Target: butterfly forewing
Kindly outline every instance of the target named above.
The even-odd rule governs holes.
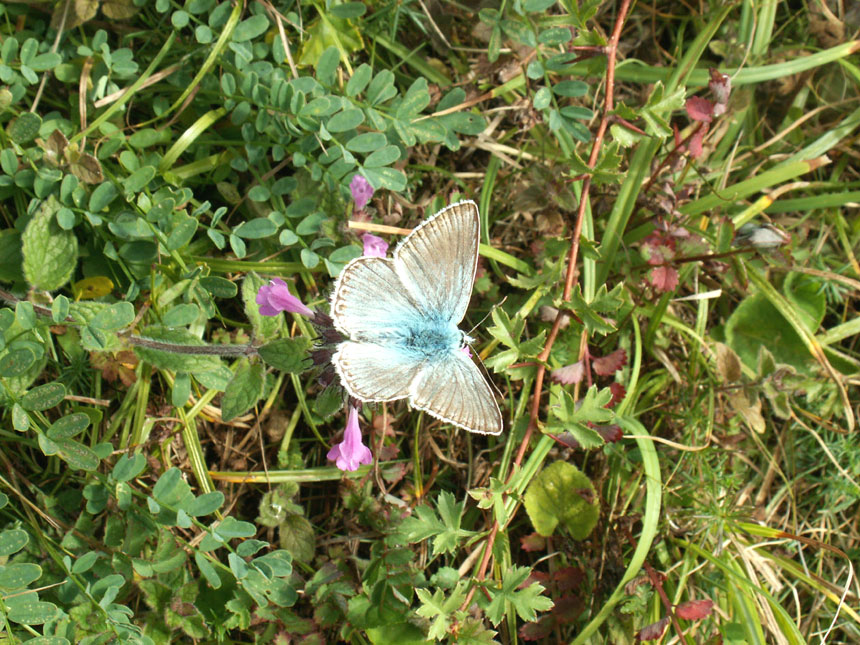
[[[423,410],[436,417],[470,431],[486,434],[499,435],[504,427],[500,410],[490,386],[472,360],[462,351],[454,350],[446,360],[429,363],[424,366],[412,383],[410,395],[410,403],[413,407]]]
[[[394,261],[390,259],[370,257],[361,257],[350,262],[342,271],[338,279],[331,304],[331,312],[336,328],[354,340],[381,341],[408,322],[423,315],[401,282],[394,268]]]
[[[394,254],[395,269],[402,283],[409,291],[413,300],[422,311],[441,315],[444,319],[458,324],[464,316],[470,300],[477,265],[480,221],[476,204],[471,201],[463,201],[447,207],[419,226],[399,245]]]

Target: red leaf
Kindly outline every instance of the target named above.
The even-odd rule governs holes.
[[[682,139],[677,124],[673,123],[673,130],[674,142],[676,147],[680,148],[682,143]]]
[[[636,637],[639,640],[646,641],[659,639],[664,632],[669,622],[669,617],[665,617],[659,621],[646,626],[640,630]]]
[[[675,239],[669,234],[654,232],[644,239],[642,243],[642,248],[648,264],[655,265],[663,264],[667,260],[673,258],[676,245]]]
[[[553,579],[556,583],[560,591],[564,591],[579,587],[585,578],[585,573],[581,568],[573,566],[569,566],[558,570],[553,573]]]
[[[623,433],[620,427],[616,425],[608,425],[604,426],[594,426],[593,430],[596,430],[607,443],[619,441],[622,437]]]
[[[699,158],[703,152],[703,141],[704,137],[707,132],[707,127],[699,127],[689,141],[689,152],[691,157],[695,159]]]
[[[536,622],[527,623],[520,628],[519,633],[520,637],[526,641],[535,641],[545,638],[551,634],[556,625],[556,620],[550,615],[546,615]]]
[[[685,620],[700,620],[710,615],[713,609],[714,601],[707,599],[702,600],[696,600],[688,601],[677,606],[675,612],[678,617]]]
[[[567,594],[555,599],[551,613],[557,620],[559,624],[569,623],[575,621],[583,611],[584,607],[584,602],[581,597]]]
[[[609,403],[606,407],[612,408],[616,405],[623,400],[626,395],[626,389],[624,385],[617,382],[612,382],[609,387],[612,393],[612,398]]]
[[[520,539],[521,543],[521,547],[524,551],[529,552],[544,550],[546,546],[545,538],[536,533],[532,533],[532,534],[525,536]]]
[[[621,369],[627,364],[627,355],[625,349],[618,349],[608,355],[600,358],[593,359],[592,363],[592,367],[595,373],[601,376],[608,376]]]
[[[697,96],[693,96],[687,99],[685,106],[688,116],[695,121],[706,123],[710,123],[713,118],[713,104],[709,100]]]
[[[658,291],[667,292],[674,290],[678,283],[678,273],[676,269],[670,265],[657,266],[649,272],[649,281]]]
[[[567,385],[579,383],[582,381],[585,375],[585,369],[584,362],[581,360],[576,363],[559,368],[552,371],[551,376],[554,381]]]

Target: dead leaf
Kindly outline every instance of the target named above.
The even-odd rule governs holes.
[[[716,362],[717,372],[722,383],[729,384],[739,382],[742,376],[742,368],[740,360],[736,353],[729,347],[722,343],[716,343]]]
[[[132,0],[103,0],[101,5],[102,13],[107,17],[111,19],[123,20],[131,18],[139,11],[139,7],[135,6]]]
[[[80,180],[86,183],[95,184],[103,182],[103,175],[99,161],[92,155],[88,153],[84,153],[79,156],[77,160],[71,163],[70,170]]]

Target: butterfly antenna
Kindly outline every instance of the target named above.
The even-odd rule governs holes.
[[[468,335],[471,337],[472,333],[486,321],[486,319],[490,317],[495,308],[499,307],[505,303],[507,296],[504,296],[502,301],[493,305],[489,311],[485,315],[480,322],[473,326],[470,330]]]

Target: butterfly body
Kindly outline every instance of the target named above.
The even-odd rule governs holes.
[[[397,247],[392,258],[361,257],[353,260],[340,273],[332,299],[331,311],[335,327],[349,339],[339,344],[332,361],[344,387],[352,397],[368,402],[390,401],[407,398],[413,407],[473,432],[497,434],[502,430],[501,414],[489,384],[463,349],[472,339],[456,327],[464,316],[470,298],[477,265],[479,222],[477,206],[468,200],[449,206],[421,224]]]

